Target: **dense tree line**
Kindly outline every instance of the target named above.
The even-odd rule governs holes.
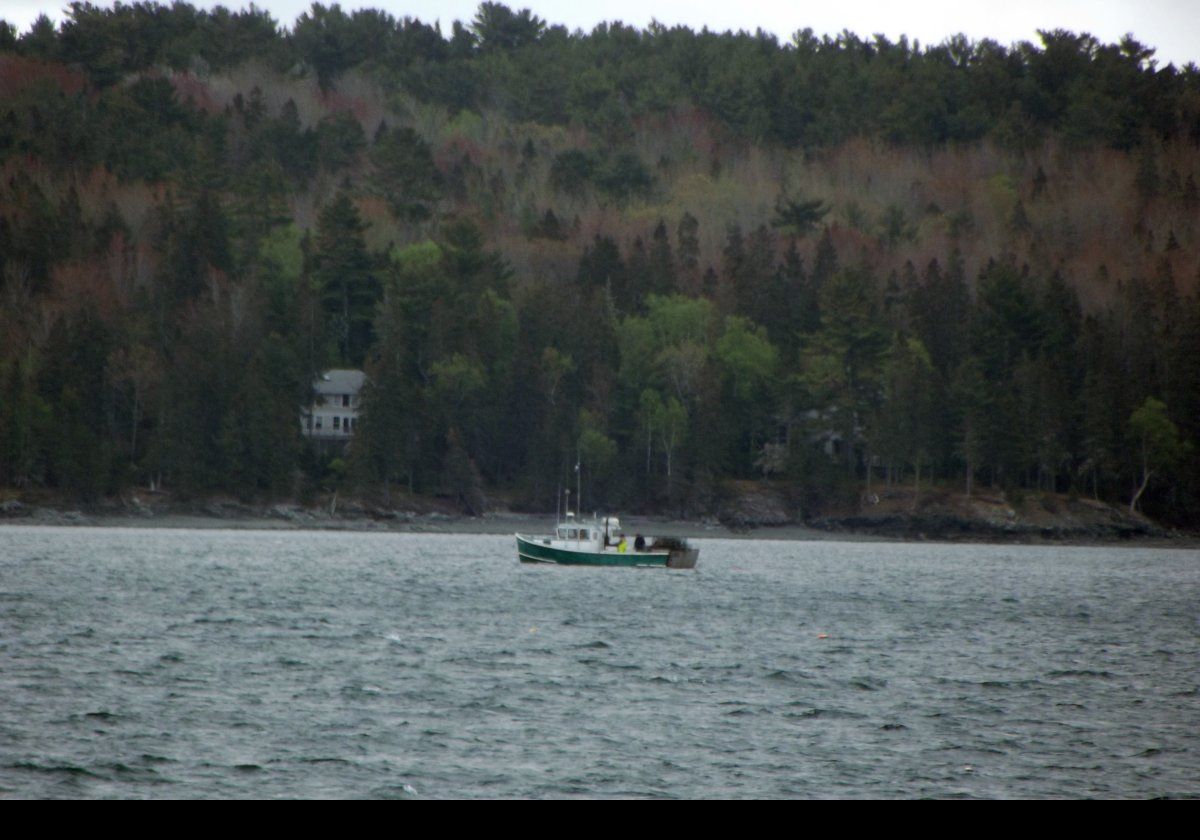
[[[690,101],[712,113],[740,135],[808,147],[827,145],[858,135],[880,136],[901,143],[971,142],[992,135],[1014,145],[1032,144],[1040,133],[1055,132],[1078,141],[1133,149],[1144,135],[1183,134],[1200,141],[1200,82],[1195,65],[1158,67],[1153,49],[1128,36],[1117,44],[1105,44],[1089,35],[1060,30],[1040,32],[1040,42],[1009,46],[957,36],[937,45],[844,33],[832,38],[801,29],[785,43],[768,33],[695,31],[653,24],[643,31],[614,21],[586,33],[552,25],[527,11],[485,1],[470,26],[455,21],[447,38],[437,26],[371,9],[348,12],[316,3],[285,31],[263,10],[196,9],[186,4],[118,3],[113,10],[75,1],[58,31],[44,16],[21,36],[5,24],[0,45],[23,55],[78,66],[99,88],[115,84],[128,74],[156,68],[219,70],[253,59],[281,69],[301,67],[328,89],[347,71],[362,66],[390,85],[455,110],[497,107],[512,119],[554,124],[575,122],[615,137],[637,117]]]
[[[0,487],[97,499],[152,485],[188,495],[230,491],[244,497],[309,496],[337,488],[443,494],[478,512],[492,491],[545,510],[581,463],[587,505],[698,511],[713,509],[728,479],[786,480],[808,509],[857,494],[863,482],[1090,494],[1194,525],[1200,486],[1200,304],[1171,269],[1199,200],[1191,166],[1200,137],[1200,87],[1195,66],[1158,68],[1149,49],[1128,38],[1116,46],[1061,31],[1015,47],[957,39],[935,46],[799,33],[786,45],[769,35],[603,25],[585,35],[490,2],[448,34],[414,19],[315,5],[284,31],[265,12],[137,4],[106,9],[76,3],[60,28],[43,19],[24,34],[0,27]],[[753,223],[715,227],[687,204],[608,230],[597,219],[679,194],[670,161],[650,159],[628,140],[637,123],[702,114],[712,146],[688,173],[711,178],[756,148],[816,153],[860,137],[923,150],[991,142],[1019,159],[1046,138],[1138,159],[1138,204],[1182,219],[1177,231],[1134,230],[1144,270],[1105,279],[1106,298],[1085,301],[1029,232],[1039,196],[1058,187],[1041,171],[1020,190],[993,178],[987,200],[1005,208],[1006,239],[970,270],[958,246],[976,247],[969,214],[889,203],[877,222],[854,222],[863,212],[773,185]],[[361,366],[369,376],[361,427],[345,459],[306,447],[297,415],[319,370]],[[422,127],[421,106],[465,126],[500,120],[510,147],[472,148],[483,127],[435,145]],[[949,245],[925,260],[895,257],[936,223]],[[385,106],[343,99],[353,73],[385,91]],[[212,81],[250,65],[260,81],[218,98]],[[521,188],[537,198],[516,218],[508,209]],[[1164,166],[1164,142],[1189,151]]]

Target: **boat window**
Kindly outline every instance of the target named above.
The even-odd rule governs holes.
[[[577,539],[578,535],[577,529],[567,529],[567,539]]]
[[[579,533],[579,537],[581,540],[585,540],[589,539],[589,533],[587,529],[581,529]]]

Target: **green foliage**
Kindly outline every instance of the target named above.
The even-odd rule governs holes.
[[[387,201],[393,213],[399,217],[419,221],[432,216],[432,207],[442,195],[442,177],[434,165],[428,144],[410,128],[388,129],[381,127],[371,151],[371,160],[377,175],[372,185],[373,190]]]
[[[596,175],[596,184],[601,190],[621,202],[625,202],[637,197],[646,197],[650,192],[654,183],[654,179],[640,159],[632,153],[622,152],[616,155],[604,165]]]
[[[316,155],[319,165],[332,172],[336,172],[350,167],[366,146],[365,135],[359,122],[351,114],[340,112],[323,118],[317,125],[315,137]]]
[[[352,67],[376,68],[409,91],[456,111],[483,102],[497,102],[515,118],[564,123],[575,120],[598,129],[626,123],[629,113],[657,112],[682,100],[693,101],[744,137],[812,148],[866,135],[919,146],[976,141],[990,133],[1007,145],[1026,147],[1039,135],[1054,130],[1072,142],[1132,148],[1146,129],[1157,135],[1189,131],[1197,117],[1193,80],[1185,71],[1155,66],[1152,49],[1132,41],[1106,45],[1087,35],[1058,30],[1040,33],[1040,46],[1026,42],[1010,48],[960,36],[923,48],[903,38],[864,40],[851,33],[819,39],[806,29],[785,46],[763,32],[720,33],[653,26],[642,32],[620,23],[603,24],[587,35],[572,34],[524,10],[486,1],[468,26],[454,21],[447,40],[432,26],[371,9],[346,12],[337,5],[312,4],[285,35],[265,11],[198,10],[181,3],[168,7],[140,3],[108,10],[76,2],[58,34],[49,19],[41,19],[15,43],[22,53],[79,64],[100,87],[114,86],[127,75],[160,65],[184,70],[197,59],[211,69],[228,67],[255,55],[275,66],[308,68],[327,92]]]
[[[583,195],[597,170],[597,165],[591,155],[584,151],[572,149],[559,153],[552,164],[550,175],[551,182],[556,189],[564,194],[577,197]]]
[[[775,380],[778,363],[778,353],[767,338],[766,331],[744,318],[732,316],[726,319],[724,332],[716,344],[715,355],[731,377],[734,397],[739,400],[750,400],[756,398],[765,398],[767,389]]]
[[[802,351],[799,383],[810,406],[825,413],[840,435],[848,470],[853,473],[857,468],[857,449],[865,420],[872,415],[878,402],[880,369],[887,339],[877,316],[870,277],[861,269],[841,269],[822,287],[820,297],[821,324]]]
[[[364,45],[361,35],[371,36],[359,24],[373,19],[361,13],[345,14],[337,3],[329,8],[315,2],[308,11],[301,14],[292,29],[292,41],[298,54],[306,64],[314,70],[322,88],[327,89],[331,87],[338,76],[362,59]]]
[[[890,349],[881,374],[883,397],[875,423],[874,437],[876,451],[887,458],[913,467],[915,478],[919,482],[922,466],[932,461],[935,444],[936,407],[934,401],[938,392],[935,385],[933,364],[927,351],[918,339],[904,340],[897,338]]]
[[[1169,418],[1166,405],[1154,397],[1147,397],[1143,402],[1130,416],[1128,422],[1140,468],[1140,482],[1129,504],[1131,510],[1135,510],[1154,473],[1173,469],[1191,448],[1185,445],[1180,438],[1178,428]]]
[[[44,447],[47,441],[51,418],[51,403],[37,392],[37,372],[34,358],[30,356],[25,358],[15,357],[6,360],[0,368],[0,425],[0,482],[18,488],[27,486],[43,477]]]
[[[801,238],[817,228],[830,209],[819,199],[806,200],[802,199],[794,200],[780,195],[775,204],[775,218],[771,221],[772,226],[793,237]]]
[[[1196,70],[1156,67],[1149,47],[1054,30],[1013,48],[956,37],[935,45],[800,32],[786,45],[769,35],[606,23],[582,34],[492,2],[448,30],[378,11],[314,5],[285,32],[264,12],[137,4],[103,8],[74,3],[60,29],[44,17],[22,35],[0,25],[0,484],[94,498],[158,480],[181,492],[270,496],[345,482],[447,494],[476,513],[493,485],[544,505],[581,453],[597,500],[700,512],[728,478],[767,477],[794,482],[809,509],[855,497],[854,482],[878,471],[1024,490],[1087,491],[1194,524],[1200,481],[1188,444],[1200,437],[1200,304],[1180,297],[1194,271],[1196,185],[1189,150],[1200,133]],[[312,375],[331,366],[361,366],[370,374],[346,476],[303,446],[296,418]],[[1132,237],[1116,266],[1097,237]],[[1098,163],[1113,175],[1093,186],[1074,169]],[[861,165],[897,169],[876,184]],[[1109,258],[1090,294],[1083,276]]]
[[[473,399],[484,386],[484,373],[481,367],[459,352],[447,359],[435,362],[431,365],[434,393],[449,417],[460,418]]]
[[[321,294],[322,305],[332,323],[342,361],[351,366],[361,366],[372,340],[372,322],[375,306],[380,294],[378,281],[372,259],[367,251],[363,237],[366,226],[348,194],[343,192],[323,211],[319,220],[313,256],[313,275]]]
[[[649,195],[654,185],[654,178],[638,156],[630,152],[619,152],[613,155],[600,156],[583,150],[572,149],[559,153],[552,164],[550,174],[551,183],[559,192],[572,197],[582,197],[591,184],[618,202],[627,202],[635,198],[643,198]]]
[[[480,4],[471,28],[476,38],[480,51],[486,53],[494,51],[512,50],[533,44],[540,38],[545,28],[545,21],[535,16],[528,8],[515,13],[501,3],[485,2]]]
[[[303,269],[303,233],[294,225],[289,225],[276,228],[262,240],[259,250],[259,258],[261,262],[269,264],[274,267],[280,277],[291,282],[297,281],[301,276]]]
[[[291,349],[283,339],[274,334],[266,337],[246,369],[222,422],[220,442],[222,459],[228,473],[222,482],[232,486],[242,498],[251,499],[260,493],[285,495],[291,492],[294,472],[301,448],[296,398],[301,391],[300,367]]]
[[[486,501],[483,494],[482,481],[477,469],[462,443],[456,430],[451,429],[448,438],[448,446],[443,467],[443,482],[445,490],[460,506],[467,515],[476,516],[482,514],[486,508]]]

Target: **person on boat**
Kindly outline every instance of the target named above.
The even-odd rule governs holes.
[[[635,539],[634,546],[635,551],[640,552],[645,550],[646,546],[645,538],[640,533],[637,534]]]
[[[617,549],[619,553],[625,553],[627,549],[627,543],[626,538],[622,535],[618,544]]]

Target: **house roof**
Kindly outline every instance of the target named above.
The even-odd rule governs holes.
[[[365,380],[365,375],[362,371],[349,369],[334,369],[323,372],[315,381],[313,385],[314,392],[319,395],[336,394],[357,394],[361,389]]]

